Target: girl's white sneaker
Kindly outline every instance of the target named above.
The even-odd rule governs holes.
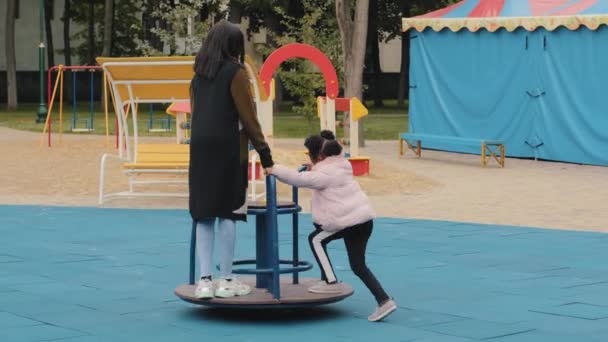
[[[387,301],[377,308],[375,312],[371,314],[368,318],[368,321],[373,322],[381,321],[382,320],[387,317],[397,309],[397,305],[395,301],[391,299]]]
[[[329,284],[323,281],[313,285],[313,286],[308,289],[309,292],[319,294],[332,294],[341,293],[344,289],[342,283],[338,282]]]

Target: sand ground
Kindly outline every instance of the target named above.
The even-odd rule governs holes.
[[[362,154],[372,157],[370,176],[357,178],[370,197],[379,216],[444,220],[608,232],[608,168],[582,165],[514,159],[509,158],[505,169],[500,169],[494,164],[487,168],[479,167],[479,156],[431,151],[424,151],[422,159],[414,158],[411,153],[402,159],[398,158],[396,141],[369,141],[367,147],[362,149]],[[97,206],[100,158],[104,152],[116,153],[111,141],[107,145],[105,136],[65,135],[62,144],[58,144],[55,136],[53,148],[40,147],[40,134],[18,131],[0,127],[0,204],[24,204],[80,206]],[[103,205],[107,207],[152,208],[187,208],[187,200],[183,198],[138,198],[134,199],[112,199]],[[300,140],[276,139],[273,150],[275,161],[295,167],[306,160]],[[110,161],[107,168],[106,191],[122,191],[127,189],[127,178],[122,174],[119,161]],[[310,192],[303,190],[302,202],[305,209],[309,208]],[[148,138],[144,141],[173,142],[170,138]],[[283,186],[279,188],[281,196],[288,196],[289,189]],[[167,185],[145,190],[167,190]],[[177,185],[175,190],[185,191],[185,186]]]

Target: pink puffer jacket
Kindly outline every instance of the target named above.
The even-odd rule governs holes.
[[[281,181],[294,186],[312,189],[312,215],[314,223],[319,224],[324,231],[336,231],[365,222],[375,217],[374,213],[368,198],[354,178],[351,163],[342,156],[331,156],[313,166],[311,171],[301,173],[281,165],[274,165],[272,173]]]

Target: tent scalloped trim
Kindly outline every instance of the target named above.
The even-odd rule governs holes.
[[[585,27],[591,30],[596,30],[602,25],[608,25],[608,15],[579,15],[575,16],[555,16],[533,17],[503,17],[481,18],[403,18],[402,23],[404,32],[412,29],[421,32],[429,28],[437,32],[447,28],[453,32],[455,32],[465,29],[475,32],[481,29],[486,29],[487,31],[494,32],[500,29],[505,29],[510,32],[519,28],[523,28],[528,31],[533,31],[541,27],[549,31],[552,31],[560,27],[564,27],[570,30],[576,30],[582,27]]]

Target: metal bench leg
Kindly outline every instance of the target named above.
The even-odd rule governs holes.
[[[101,205],[103,204],[104,194],[105,171],[105,163],[108,155],[104,154],[101,159],[100,175],[99,186],[99,193],[98,204]]]
[[[132,193],[134,192],[133,177],[134,176],[130,175],[128,176],[129,180],[129,192]]]
[[[501,145],[496,145],[494,149],[492,150],[491,151],[491,158],[493,158],[497,162],[499,166],[503,167],[502,156],[497,153],[502,152]]]
[[[419,158],[421,157],[421,141],[419,140],[416,141],[416,145],[415,146],[405,139],[401,139],[402,142],[400,145],[401,151],[403,154],[403,145],[401,144],[404,142],[406,143],[407,147],[408,150],[412,150],[415,155]],[[404,151],[407,152],[407,150]]]
[[[197,224],[196,220],[193,220],[190,244],[190,251],[189,274],[189,284],[194,286],[195,282],[195,272],[196,258],[195,260],[196,254],[196,232]]]
[[[482,151],[482,166],[486,166],[488,163],[488,161],[494,160],[498,163],[501,168],[504,168],[505,160],[505,149],[503,144],[491,144],[489,145],[484,143],[482,146],[484,146]],[[487,155],[489,152],[489,158]]]
[[[482,167],[486,167],[487,163],[486,158],[486,144],[482,142],[481,147],[481,165]]]
[[[120,157],[119,156],[106,153],[104,153],[101,158],[100,175],[99,192],[99,196],[98,201],[99,205],[102,205],[105,197],[107,196],[104,194],[105,180],[106,160],[107,162],[108,158],[113,158],[120,159]]]

